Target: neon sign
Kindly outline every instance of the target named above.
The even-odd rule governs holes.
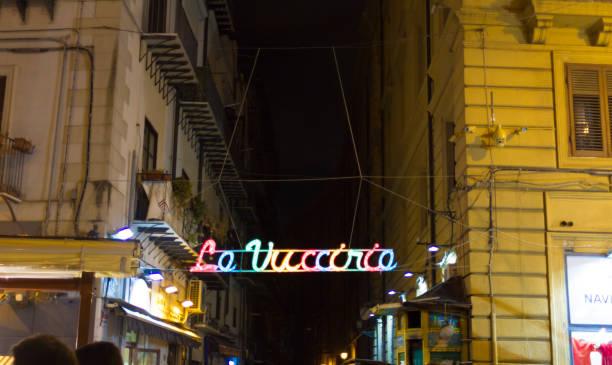
[[[252,272],[256,273],[265,272],[290,273],[307,272],[377,272],[394,270],[397,265],[393,249],[382,249],[379,244],[375,243],[372,249],[346,249],[344,242],[338,249],[274,249],[274,243],[269,241],[267,249],[262,249],[262,242],[257,239],[250,241],[243,250],[216,250],[216,242],[211,239],[207,239],[201,248],[196,264],[190,268],[190,272],[208,273],[215,272],[223,273]],[[215,261],[216,256],[216,264],[209,263]],[[237,254],[240,259],[236,260]]]

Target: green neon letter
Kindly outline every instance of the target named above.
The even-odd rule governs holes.
[[[361,263],[363,255],[363,251],[354,249],[349,249],[348,252],[348,257],[347,264],[345,268],[349,266],[351,262],[351,260],[354,256],[356,259],[356,263],[357,269],[361,271],[365,271],[366,270]]]
[[[254,239],[247,244],[245,248],[247,252],[253,252],[252,267],[256,272],[260,272],[266,269],[270,262],[271,257],[274,245],[272,241],[268,243],[268,250],[262,250],[267,252],[266,256],[262,265],[260,266],[257,264],[259,255],[261,251],[261,241],[257,239]]]

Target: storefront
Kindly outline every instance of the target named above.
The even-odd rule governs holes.
[[[95,305],[94,297],[96,278],[103,277],[128,277],[133,275],[138,267],[139,245],[134,241],[97,240],[56,238],[1,237],[0,242],[0,313],[0,357],[9,355],[11,347],[25,337],[41,332],[53,334],[72,348],[88,343],[93,337]]]
[[[566,271],[569,335],[573,365],[589,365],[610,364],[612,360],[612,260],[602,255],[576,254],[567,254],[565,258],[566,264]]]
[[[449,310],[445,311],[441,308],[437,309],[427,309],[415,307],[405,307],[396,314],[398,324],[396,329],[395,344],[395,363],[399,365],[418,364],[445,364],[452,365],[466,361],[466,348],[464,340],[466,336],[466,317],[465,313]]]
[[[242,365],[242,352],[236,340],[231,336],[227,335],[216,329],[206,324],[199,324],[195,326],[200,334],[201,333],[204,339],[204,345],[202,349],[203,365]]]
[[[190,364],[193,358],[192,353],[202,346],[202,338],[188,328],[176,323],[155,317],[143,309],[118,299],[107,299],[106,305],[108,316],[106,327],[107,334],[119,334],[118,338],[114,336],[120,344],[125,364],[139,364],[153,365],[164,364],[177,365]]]
[[[375,321],[373,332],[373,360],[379,361],[390,364],[405,365],[441,364],[448,365],[459,364],[468,360],[467,331],[469,307],[466,299],[463,280],[456,276],[434,287],[423,295],[401,303],[388,303],[375,306],[369,309],[365,315]]]

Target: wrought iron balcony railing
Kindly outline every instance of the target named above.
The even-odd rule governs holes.
[[[18,198],[22,195],[23,168],[26,155],[32,153],[34,148],[30,141],[23,138],[11,138],[0,134],[0,192],[8,194]]]

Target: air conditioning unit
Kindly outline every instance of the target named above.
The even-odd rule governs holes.
[[[190,280],[188,284],[188,288],[187,297],[194,305],[187,309],[189,313],[203,313],[202,308],[202,298],[203,282],[200,280]]]

